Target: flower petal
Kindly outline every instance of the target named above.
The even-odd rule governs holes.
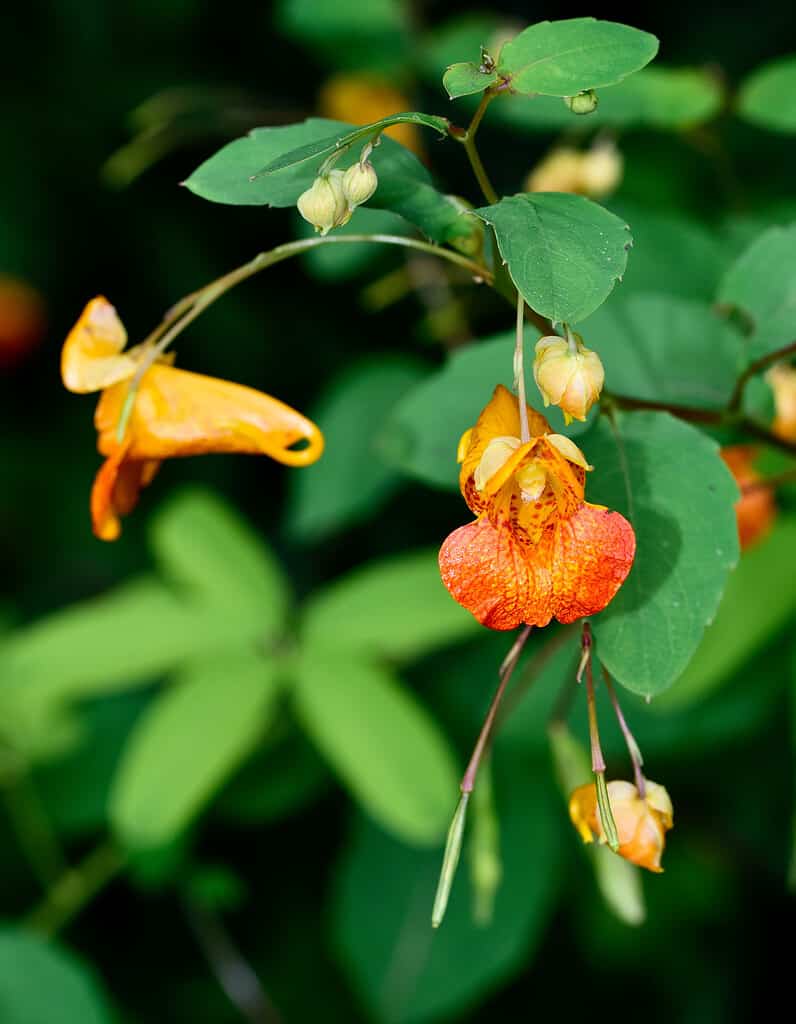
[[[130,440],[129,456],[140,461],[217,452],[252,454],[266,454],[284,464],[298,466],[314,463],[323,452],[323,435],[314,423],[289,406],[268,395],[238,384],[161,365],[154,365],[144,374],[126,432]],[[115,436],[120,414],[128,392],[128,385],[122,382],[103,392],[95,414],[99,451],[111,455],[118,444]],[[295,451],[292,446],[302,440],[308,442],[304,448]]]
[[[100,390],[132,376],[136,368],[136,362],[129,352],[122,354],[127,340],[126,332],[113,306],[101,295],[89,302],[65,341],[61,356],[61,371],[63,383],[68,390],[78,393],[88,393]]]

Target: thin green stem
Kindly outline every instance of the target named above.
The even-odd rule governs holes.
[[[518,291],[517,299],[516,334],[514,358],[514,382],[518,397],[520,428],[520,438],[523,444],[530,442],[530,433],[526,397],[524,365],[524,312],[525,302],[523,297]]]
[[[795,341],[766,355],[751,363],[738,378],[732,395],[728,404],[728,412],[737,413],[741,407],[745,388],[751,378],[757,375],[776,363],[796,352],[796,341]]]
[[[606,766],[600,743],[592,665],[592,639],[590,626],[587,620],[582,627],[582,646],[586,680],[588,714],[592,769],[595,779],[598,806],[603,833],[608,844],[615,853],[619,847],[618,835],[610,804],[605,776]]]
[[[96,894],[120,871],[124,864],[123,854],[111,843],[107,842],[95,848],[77,867],[66,870],[51,887],[42,903],[29,914],[25,922],[26,926],[48,938],[53,936],[59,931],[91,901]]]
[[[605,667],[601,665],[604,682],[628,750],[633,768],[636,787],[642,799],[646,796],[646,784],[643,772],[643,758],[639,747],[626,721],[610,676]]]
[[[478,129],[488,106],[495,95],[494,90],[488,89],[484,92],[480,103],[466,131],[462,134],[452,136],[463,144],[472,169],[484,196],[490,205],[499,202],[499,197],[490,180],[477,149],[475,140]]]
[[[61,874],[65,867],[64,856],[47,814],[25,766],[17,765],[2,779],[2,793],[12,826],[31,869],[44,889],[48,889]]]

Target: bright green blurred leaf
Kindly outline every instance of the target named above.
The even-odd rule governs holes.
[[[0,1018],[4,1024],[110,1024],[115,1018],[95,977],[77,958],[57,945],[20,930],[6,927],[0,930]]]
[[[232,654],[195,664],[159,695],[137,722],[126,747],[113,784],[110,801],[110,815],[115,832],[126,846],[139,850],[156,849],[174,840],[199,814],[221,786],[256,745],[274,714],[280,681],[278,666],[252,654]]]
[[[481,47],[485,47],[493,57],[497,57],[496,46],[504,32],[507,39],[516,34],[516,26],[511,26],[507,18],[497,13],[481,11],[457,14],[446,21],[429,29],[418,42],[416,50],[424,71],[434,84],[448,67],[466,58],[473,60],[479,56]]]
[[[742,309],[751,319],[754,328],[749,343],[750,358],[761,357],[796,340],[796,259],[796,222],[785,227],[772,227],[751,244],[735,261],[725,275],[719,287],[717,298],[719,302]]]
[[[422,845],[437,843],[445,832],[458,793],[456,761],[440,728],[392,674],[382,667],[307,645],[298,661],[293,695],[298,719],[353,797],[385,828],[410,843]]]
[[[553,321],[574,323],[587,317],[605,300],[624,273],[632,240],[628,225],[599,205],[581,196],[561,193],[525,193],[502,199],[499,203],[474,211],[494,227],[501,256],[513,281],[532,309]]]
[[[754,71],[742,82],[738,96],[737,109],[740,116],[760,127],[779,132],[790,133],[796,132],[796,56],[790,55],[765,64]]]
[[[604,365],[607,386],[610,391],[640,399],[716,409],[724,408],[733,391],[736,380],[743,366],[744,340],[733,326],[716,316],[709,305],[670,296],[640,293],[626,297],[618,297],[595,312],[580,328],[586,344],[598,352]]]
[[[499,79],[496,71],[487,72],[481,71],[479,66],[469,62],[459,62],[448,67],[443,76],[443,85],[450,99],[482,92]]]
[[[386,63],[399,62],[406,54],[410,46],[409,20],[406,5],[400,0],[368,0],[367,5],[358,0],[280,0],[276,6],[275,21],[281,33],[306,45],[325,57],[335,67],[361,68],[365,67],[384,72]]]
[[[286,519],[291,534],[307,542],[319,542],[332,532],[377,512],[379,507],[400,483],[400,477],[380,458],[376,445],[380,431],[397,401],[427,374],[426,368],[420,362],[406,357],[383,354],[350,364],[346,370],[331,382],[317,407],[310,410],[310,415],[323,431],[326,444],[324,456],[319,462],[291,476]]]
[[[705,628],[714,616],[726,584],[728,573],[738,560],[738,540],[734,504],[738,493],[734,480],[718,454],[717,444],[692,426],[665,413],[616,414],[614,427],[602,418],[581,445],[595,469],[587,482],[587,500],[621,512],[635,528],[637,546],[634,564],[627,579],[607,609],[594,618],[599,657],[620,683],[638,694],[654,695],[668,688],[683,671],[700,643]]]
[[[436,549],[418,551],[367,564],[313,594],[304,605],[301,623],[301,634],[304,642],[318,650],[345,651],[397,659],[416,658],[430,651],[469,636],[482,627],[453,600],[441,582]]]
[[[488,338],[454,352],[444,366],[408,392],[397,404],[378,440],[379,449],[387,459],[405,472],[434,486],[454,490],[458,489],[459,467],[456,461],[457,445],[463,432],[473,426],[497,384],[513,387],[513,357],[515,337],[512,331]],[[546,416],[554,431],[564,431],[563,413],[556,407],[544,408],[538,389],[532,386],[527,391],[528,404]],[[540,333],[535,328],[525,327],[525,348],[529,359]],[[575,437],[587,430],[590,424],[576,421],[565,429],[569,435]]]
[[[532,25],[502,47],[498,67],[499,77],[510,79],[511,87],[515,92],[527,94],[539,93],[561,97],[574,95],[581,91],[615,84],[652,61],[658,50],[658,41],[653,35],[622,24],[588,18],[576,18],[559,21],[545,21]]]
[[[731,574],[714,622],[708,628],[695,656],[673,689],[661,699],[659,707],[669,709],[686,708],[713,692],[770,640],[772,636],[794,621],[796,610],[796,574],[793,569],[796,558],[796,521],[789,519],[777,524],[770,536],[744,553],[735,571]]]
[[[548,779],[539,779],[538,765],[512,764],[511,777],[497,765],[496,782],[503,875],[490,925],[476,926],[471,915],[471,902],[465,890],[467,872],[459,871],[445,920],[437,932],[430,928],[431,908],[441,861],[441,850],[417,851],[398,843],[365,822],[358,821],[339,873],[334,924],[336,938],[353,983],[378,1024],[418,1024],[440,1018],[452,1020],[531,962],[549,915],[558,886],[561,863],[559,816]]]
[[[253,636],[265,642],[277,636],[283,627],[290,598],[288,583],[278,563],[265,544],[230,507],[210,492],[189,489],[174,497],[158,511],[151,528],[151,545],[157,561],[167,579],[186,592],[189,597],[208,606],[226,610],[227,615],[234,615],[244,630],[244,623]]]

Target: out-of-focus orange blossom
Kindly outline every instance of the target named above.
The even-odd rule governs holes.
[[[12,276],[0,274],[0,370],[14,366],[39,345],[44,335],[46,326],[45,307],[44,302],[39,292],[25,281]]]
[[[319,110],[322,116],[356,125],[365,125],[379,120],[393,114],[406,112],[413,109],[411,100],[387,81],[374,74],[364,72],[336,74],[328,79],[322,87],[319,97]],[[414,125],[405,124],[392,126],[385,133],[420,156],[424,155],[420,134]]]
[[[772,427],[772,431],[781,438],[789,442],[796,443],[796,367],[785,363],[779,363],[770,369],[766,376],[773,390],[775,406],[775,417]]]
[[[755,486],[763,479],[753,466],[758,453],[756,446],[742,445],[723,447],[720,454],[738,484],[741,494],[735,506],[740,544],[742,549],[746,549],[757,542],[768,533],[777,515],[777,511],[773,493],[770,488],[763,486]]]

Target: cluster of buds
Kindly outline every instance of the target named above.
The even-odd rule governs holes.
[[[568,330],[566,339],[556,335],[542,337],[535,346],[536,355],[533,367],[534,378],[547,408],[550,404],[560,406],[567,425],[574,419],[584,421],[594,402],[598,400],[604,384],[604,370],[599,355],[585,346],[580,336]]]
[[[299,212],[304,219],[314,226],[316,231],[324,237],[333,227],[340,227],[348,223],[355,209],[369,200],[376,191],[378,180],[375,170],[368,157],[373,145],[369,144],[364,148],[360,159],[346,170],[332,169],[320,173],[311,186],[299,197],[297,204]]]
[[[531,192],[569,192],[597,199],[612,193],[621,182],[623,171],[623,159],[615,145],[609,141],[601,141],[584,152],[568,146],[556,147],[529,174],[525,183],[525,190]]]

